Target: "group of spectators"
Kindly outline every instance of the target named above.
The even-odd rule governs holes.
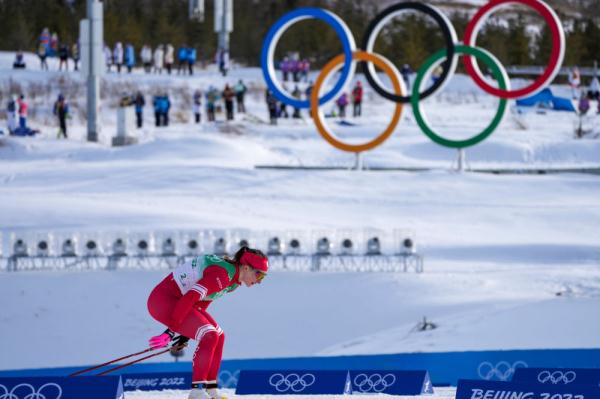
[[[308,82],[308,74],[310,70],[310,63],[308,59],[300,59],[297,54],[292,54],[294,55],[284,57],[282,61],[279,64],[279,69],[281,70],[283,77],[283,81],[286,82],[290,80],[290,76],[294,82],[301,82],[299,81]]]
[[[59,57],[59,71],[63,71],[63,68],[68,71],[68,60],[72,59],[74,66],[74,70],[77,71],[80,58],[80,46],[78,42],[76,42],[70,45],[65,42],[60,42],[57,33],[50,34],[48,28],[44,28],[40,36],[39,43],[37,50],[37,54],[40,60],[42,70],[48,70],[47,57]]]
[[[29,105],[23,94],[10,96],[6,108],[8,134],[20,136],[31,136],[40,132],[30,128],[27,124]],[[67,138],[67,128],[66,119],[69,118],[69,106],[64,96],[59,94],[53,106],[53,114],[57,117],[59,124],[59,129],[57,133],[58,138],[62,137]]]
[[[351,102],[353,109],[353,117],[360,117],[362,112],[363,91],[363,84],[358,80],[350,93],[343,93],[337,98],[335,102],[338,112],[333,111],[329,116],[338,116],[342,118],[346,118],[346,108]],[[271,90],[267,89],[265,95],[265,99],[268,110],[271,125],[276,125],[279,118],[290,118],[287,108],[287,104],[278,100]],[[304,99],[309,100],[313,89],[313,83],[311,80],[303,92],[297,83],[290,95],[298,100]],[[294,107],[291,118],[303,118],[299,108]],[[284,90],[288,90],[284,82],[283,86]]]
[[[49,70],[47,60],[49,58],[55,57],[59,59],[59,71],[68,70],[68,60],[72,59],[75,71],[79,70],[80,52],[80,47],[78,42],[69,45],[67,42],[59,42],[57,33],[50,34],[48,29],[45,27],[40,36],[36,52],[40,60],[40,65],[42,70]],[[14,69],[25,69],[26,65],[22,51],[18,49],[13,66]]]
[[[200,89],[194,91],[192,102],[192,112],[194,116],[194,120],[196,124],[201,123],[202,119],[202,111],[203,99],[205,102],[206,115],[207,121],[212,122],[216,120],[216,114],[224,107],[226,118],[228,120],[234,120],[234,102],[237,104],[237,113],[245,113],[245,95],[248,87],[240,80],[233,86],[226,84],[223,90],[219,90],[211,84],[204,94]],[[169,113],[171,109],[171,99],[167,93],[162,93],[153,97],[152,104],[155,120],[155,127],[169,126]],[[146,104],[145,98],[142,92],[138,91],[135,95],[123,97],[120,102],[120,106],[126,106],[133,105],[135,109],[137,128],[143,128],[143,115]]]
[[[195,48],[184,45],[179,48],[176,55],[174,46],[171,44],[161,45],[157,46],[154,50],[148,45],[144,45],[141,49],[139,54],[142,65],[146,73],[153,73],[162,74],[164,69],[169,75],[176,68],[178,74],[186,74],[193,75],[195,65],[197,61],[197,52]],[[107,46],[104,47],[104,54],[107,71],[111,71],[112,66],[115,66],[117,73],[120,73],[122,67],[126,67],[128,72],[131,73],[133,67],[137,66],[135,49],[133,45],[129,43],[124,46],[121,42],[117,42],[112,50]]]
[[[170,75],[175,69],[178,74],[186,74],[193,75],[195,66],[198,60],[197,50],[193,47],[185,44],[177,49],[171,44],[160,44],[153,49],[147,44],[143,45],[139,52],[139,58],[136,58],[136,50],[132,43],[117,42],[112,49],[105,43],[103,52],[106,69],[109,73],[114,68],[118,74],[125,68],[130,74],[133,68],[139,65],[143,67],[146,73],[155,73],[160,74],[164,71]],[[40,60],[41,70],[49,70],[47,59],[55,57],[59,59],[58,71],[69,70],[69,59],[73,62],[75,71],[79,70],[80,54],[80,44],[77,42],[70,44],[66,42],[61,42],[56,32],[51,34],[48,28],[44,28],[39,38],[37,49],[37,54]],[[229,52],[224,49],[219,49],[215,56],[215,62],[221,72],[225,77],[229,69]],[[16,54],[13,69],[26,69],[23,52],[19,50]]]

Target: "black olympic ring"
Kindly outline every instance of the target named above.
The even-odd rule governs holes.
[[[385,23],[395,15],[401,11],[410,9],[422,12],[433,18],[440,27],[446,43],[446,60],[441,64],[442,68],[442,73],[432,86],[420,94],[419,98],[422,100],[433,94],[443,85],[450,74],[456,66],[455,51],[455,47],[457,40],[456,34],[448,18],[437,9],[427,4],[413,1],[399,3],[391,6],[379,13],[371,22],[365,32],[362,43],[362,48],[367,52],[372,52],[376,37],[372,37],[373,33],[378,34],[380,29],[379,25]],[[374,66],[370,63],[362,62],[362,68],[366,78],[369,83],[378,94],[391,101],[402,103],[410,103],[412,96],[400,96],[389,92],[383,88],[375,75],[375,71]]]

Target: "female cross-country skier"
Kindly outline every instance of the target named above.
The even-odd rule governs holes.
[[[169,328],[161,334],[148,340],[152,348],[160,348],[169,345],[177,332],[181,337],[176,344],[186,343],[188,339],[196,340],[198,344],[193,356],[192,387],[188,399],[222,399],[217,390],[217,381],[221,360],[224,341],[224,332],[206,310],[212,301],[218,299],[224,294],[233,291],[242,284],[250,287],[261,282],[268,272],[268,258],[260,251],[243,246],[235,255],[233,259],[211,255],[200,256],[179,266],[153,289],[148,299],[148,310],[152,317]]]

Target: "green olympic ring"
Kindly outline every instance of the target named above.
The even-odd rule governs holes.
[[[465,148],[476,144],[482,141],[492,134],[501,122],[505,114],[508,99],[500,98],[498,109],[495,116],[489,125],[480,133],[470,138],[463,140],[453,140],[447,139],[439,135],[429,127],[426,117],[420,109],[420,89],[425,77],[428,75],[430,69],[437,64],[440,59],[446,58],[447,50],[442,49],[428,58],[418,72],[413,87],[411,98],[411,102],[415,118],[418,125],[424,133],[433,141],[444,146],[454,148]],[[509,80],[505,70],[501,66],[499,60],[486,50],[475,47],[463,45],[456,45],[456,54],[467,54],[478,58],[490,68],[494,77],[498,83],[500,89],[504,90],[507,89]]]

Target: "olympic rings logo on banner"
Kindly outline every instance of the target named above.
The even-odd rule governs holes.
[[[301,392],[308,387],[314,384],[317,378],[312,374],[308,373],[301,376],[299,374],[293,373],[285,376],[281,373],[277,373],[272,375],[269,379],[269,384],[275,388],[279,392],[286,392],[291,390],[296,393]]]
[[[553,384],[557,384],[561,383],[566,385],[572,382],[576,379],[576,373],[573,371],[561,372],[563,371],[555,371],[553,372],[546,370],[539,373],[537,378],[540,383],[547,383],[549,382]]]
[[[218,378],[220,387],[221,386],[227,388],[235,387],[237,385],[239,377],[240,371],[241,370],[237,370],[233,372],[231,372],[227,370],[224,370],[219,373]]]
[[[47,383],[43,385],[37,390],[30,384],[22,383],[15,386],[9,391],[6,386],[0,384],[0,399],[60,399],[62,395],[62,388],[58,384],[54,383]],[[51,395],[47,397],[41,392],[47,387],[53,387],[57,390],[56,395]],[[21,397],[15,393],[19,388],[23,388],[30,392]]]
[[[486,361],[481,363],[478,368],[478,373],[479,377],[485,380],[494,380],[507,381],[511,378],[514,373],[516,368],[521,367],[529,367],[526,363],[522,361],[517,361],[511,365],[510,363],[505,361],[501,361],[494,365],[491,363]]]
[[[392,374],[387,374],[383,376],[380,374],[376,373],[369,376],[365,374],[360,374],[355,377],[353,382],[360,392],[374,392],[381,393],[386,389],[392,386],[396,381],[396,377]]]
[[[358,50],[351,32],[345,22],[332,12],[318,8],[301,8],[285,14],[272,26],[264,40],[261,55],[261,65],[267,86],[278,100],[296,108],[310,109],[319,134],[333,146],[343,151],[360,152],[375,148],[389,138],[400,121],[402,112],[402,104],[411,103],[418,126],[431,140],[446,147],[463,148],[474,145],[486,139],[500,124],[505,114],[508,99],[518,99],[533,95],[551,83],[561,68],[565,52],[565,37],[561,22],[554,10],[542,0],[491,0],[478,10],[467,26],[462,45],[458,40],[455,30],[449,19],[437,8],[431,5],[414,1],[400,2],[389,7],[376,16],[369,25],[363,37],[362,50]],[[549,25],[553,43],[549,61],[543,73],[531,85],[511,91],[507,73],[499,60],[487,51],[476,46],[476,39],[485,21],[496,8],[507,3],[519,3],[531,8],[541,15]],[[321,20],[332,27],[341,41],[343,53],[332,59],[321,71],[316,80],[309,99],[301,100],[292,97],[275,78],[274,56],[276,47],[283,33],[296,22],[310,18]],[[468,74],[482,90],[500,99],[498,109],[490,124],[481,132],[470,138],[462,140],[452,140],[443,137],[430,128],[426,117],[420,107],[420,101],[441,90],[455,73],[458,55],[464,56],[464,65]],[[365,77],[374,90],[383,97],[396,103],[395,111],[387,128],[372,140],[362,144],[350,144],[342,141],[333,134],[324,123],[319,106],[338,96],[353,79],[357,61],[363,61]],[[383,28],[393,17],[406,10],[419,11],[431,17],[440,28],[447,47],[430,56],[418,70],[412,92],[408,93],[396,67],[384,57],[373,52],[376,39]],[[339,78],[329,91],[320,97],[320,90],[328,75],[341,69]],[[443,69],[440,77],[429,87],[421,91],[426,76],[438,65]],[[489,85],[474,58],[486,64],[498,84],[497,88]],[[388,91],[383,85],[375,72],[375,66],[381,68],[392,82],[393,92]]]

